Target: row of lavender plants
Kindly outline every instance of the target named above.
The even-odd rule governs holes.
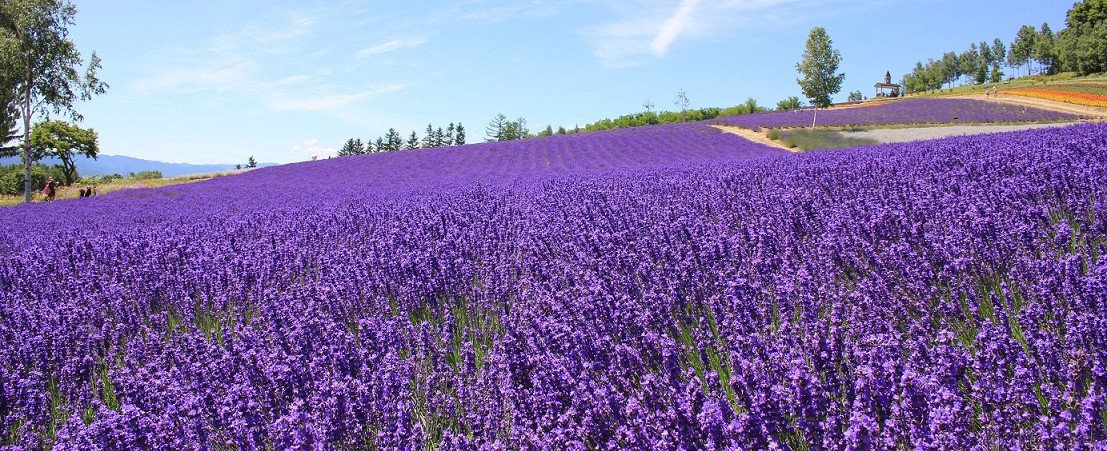
[[[935,99],[912,99],[893,101],[867,106],[829,109],[816,111],[812,109],[773,112],[721,118],[711,121],[718,124],[752,129],[812,126],[813,119],[817,119],[817,125],[842,127],[855,126],[905,124],[964,124],[1030,122],[1063,122],[1076,120],[1081,118],[1072,114],[1019,105],[963,98],[939,98]]]
[[[701,125],[688,124],[472,147],[473,153],[444,149],[367,156],[260,170],[206,183],[4,210],[0,252],[0,440],[17,448],[94,449],[433,448],[978,448],[982,447],[1089,448],[1107,445],[1107,197],[1107,125],[1093,125],[796,155],[779,154]]]

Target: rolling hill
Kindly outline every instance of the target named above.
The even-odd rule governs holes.
[[[78,171],[82,176],[105,175],[115,174],[126,175],[132,172],[155,170],[160,171],[164,177],[172,177],[200,173],[222,171],[236,168],[234,164],[202,164],[170,163],[124,156],[110,155],[101,155],[95,160],[80,157],[77,162]],[[5,157],[0,159],[0,165],[18,164],[21,160],[16,157]],[[46,159],[41,162],[48,165],[58,164],[56,159]],[[260,163],[259,166],[274,166],[276,163]]]

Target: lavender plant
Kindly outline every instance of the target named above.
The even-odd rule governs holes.
[[[907,124],[964,124],[1056,121],[1061,122],[1079,119],[1076,115],[1031,107],[970,99],[954,98],[938,98],[934,99],[911,99],[858,107],[823,110],[819,112],[819,125],[824,126],[853,126]],[[800,127],[811,124],[815,111],[804,109],[717,118],[713,123],[755,129],[759,127]]]
[[[0,441],[14,448],[97,449],[133,448],[348,449],[387,448],[978,448],[982,447],[1089,448],[1107,446],[1107,224],[1107,127],[1101,124],[791,155],[758,146],[698,123],[449,148],[400,152],[276,167],[206,182],[4,210],[0,223]]]

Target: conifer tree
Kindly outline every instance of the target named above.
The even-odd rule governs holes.
[[[466,138],[465,131],[463,125],[459,122],[456,127],[454,141],[454,145],[459,146],[466,144]]]
[[[427,148],[432,148],[437,147],[434,142],[434,129],[432,125],[428,123],[426,128],[422,147]]]
[[[386,134],[385,140],[386,142],[386,150],[391,151],[401,150],[403,147],[404,141],[402,137],[394,128],[390,128]]]

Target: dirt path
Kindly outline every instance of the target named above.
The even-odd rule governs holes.
[[[882,128],[878,126],[868,132],[880,142],[902,142],[926,139],[936,139],[958,135],[966,135],[1065,125],[1067,124],[990,124],[988,125],[907,128],[897,127]],[[986,96],[982,94],[963,95],[954,97],[1018,105],[1030,106],[1048,110],[1057,111],[1078,115],[1083,119],[1097,121],[1107,120],[1107,108],[1102,108],[1001,93],[1000,95]],[[780,140],[770,140],[764,131],[755,131],[741,127],[713,124],[712,126],[722,131],[740,136],[750,141],[791,152],[800,152],[800,150],[788,147]]]
[[[785,145],[779,140],[772,140],[768,138],[765,132],[755,131],[741,127],[712,124],[711,126],[725,132],[737,135],[755,143],[762,144],[771,147],[785,150],[791,152],[799,152],[799,149],[790,148]]]
[[[1057,111],[1078,115],[1095,120],[1102,120],[1107,119],[1107,108],[1094,107],[1025,96],[1006,94],[1001,91],[999,95],[985,96],[980,94],[956,96],[958,98],[967,98],[971,99],[1010,104],[1030,106],[1048,110]]]
[[[937,139],[943,139],[948,137],[1028,130],[1032,129],[1051,128],[1069,126],[1071,123],[1042,123],[971,125],[959,125],[912,128],[877,128],[861,131],[843,131],[842,134],[849,137],[873,139],[880,143],[896,143]]]

